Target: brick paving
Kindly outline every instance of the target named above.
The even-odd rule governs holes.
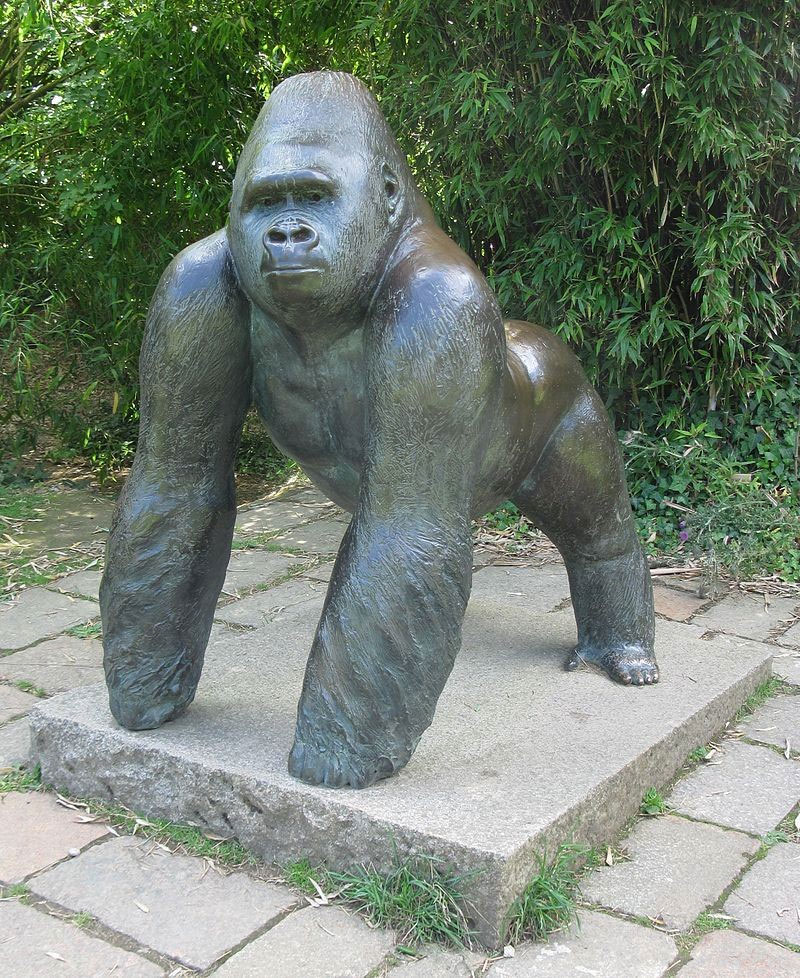
[[[800,599],[728,594],[712,598],[691,593],[696,583],[677,579],[657,584],[656,613],[685,627],[729,634],[732,641],[767,641],[775,649],[774,672],[794,684],[726,731],[703,761],[693,761],[667,796],[668,816],[637,820],[628,837],[615,842],[608,863],[586,875],[579,927],[555,934],[544,944],[524,943],[503,955],[425,947],[412,959],[397,944],[397,935],[368,926],[363,919],[338,907],[315,906],[261,867],[233,870],[138,835],[125,836],[81,808],[66,807],[52,792],[20,790],[0,794],[0,881],[6,888],[0,903],[0,973],[15,976],[159,976],[218,975],[222,978],[478,978],[578,978],[800,978],[800,648]],[[236,544],[211,641],[231,628],[257,628],[279,615],[291,621],[292,607],[320,601],[347,518],[313,489],[303,488],[241,509]],[[49,695],[101,677],[98,637],[79,638],[81,627],[97,619],[98,567],[23,592],[11,604],[0,604],[0,778],[12,779],[27,753],[26,713],[36,704],[38,691]],[[520,612],[530,613],[530,594],[547,610],[565,607],[569,598],[562,566],[490,566],[496,554],[476,551],[475,597],[501,588],[521,596]],[[96,543],[109,518],[108,503],[72,492],[63,532],[54,517],[46,527],[55,548],[66,539]]]

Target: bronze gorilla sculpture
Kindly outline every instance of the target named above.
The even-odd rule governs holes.
[[[347,74],[322,72],[295,76],[277,87],[260,113],[237,166],[228,227],[187,248],[170,263],[153,298],[141,358],[141,434],[136,458],[114,518],[101,592],[107,678],[113,715],[127,729],[153,728],[183,713],[195,695],[215,607],[229,559],[235,515],[233,468],[243,417],[254,400],[272,438],[330,498],[354,514],[338,555],[306,671],[289,771],[306,782],[362,788],[404,767],[429,724],[460,645],[461,625],[471,586],[471,521],[509,497],[556,543],[567,565],[579,640],[566,668],[593,661],[622,683],[656,683],[652,593],[648,569],[635,531],[618,446],[604,408],[574,356],[558,338],[528,322],[504,322],[494,296],[472,261],[441,231],[372,95]]]

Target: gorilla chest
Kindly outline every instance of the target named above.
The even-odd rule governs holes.
[[[363,456],[365,398],[363,341],[361,331],[349,334],[314,354],[301,352],[274,331],[255,327],[253,331],[254,395],[257,407],[273,440],[284,451],[304,467],[348,496],[357,491]]]

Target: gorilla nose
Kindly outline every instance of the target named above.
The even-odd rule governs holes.
[[[300,252],[307,252],[314,248],[319,242],[319,236],[312,226],[304,222],[282,222],[272,225],[264,234],[264,246],[270,251],[277,247],[283,250],[296,250]]]

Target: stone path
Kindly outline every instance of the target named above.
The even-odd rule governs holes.
[[[685,580],[655,587],[658,613],[684,626],[770,644],[776,673],[788,681],[715,743],[696,755],[666,797],[667,815],[637,819],[627,837],[610,845],[602,866],[584,877],[580,926],[553,935],[546,944],[522,944],[504,957],[426,948],[416,960],[398,951],[395,936],[336,906],[315,906],[280,880],[270,879],[271,868],[236,869],[139,834],[126,835],[105,820],[44,791],[6,790],[0,798],[0,973],[19,978],[30,976],[178,976],[198,973],[229,978],[463,978],[482,975],[498,978],[800,978],[800,609],[793,599],[727,595],[715,602],[699,596]],[[0,604],[0,785],[13,786],[28,755],[26,714],[40,697],[103,680],[97,590],[101,571],[97,566],[23,592],[11,603]],[[210,642],[281,619],[290,623],[298,608],[320,607],[346,517],[311,488],[298,488],[273,501],[253,504],[240,511],[234,551]],[[77,498],[67,528],[51,527],[55,542],[90,540],[94,548],[108,516]],[[476,551],[476,580],[497,554]],[[561,594],[563,571],[553,564],[553,593]],[[527,569],[520,565],[512,574],[524,591]]]

